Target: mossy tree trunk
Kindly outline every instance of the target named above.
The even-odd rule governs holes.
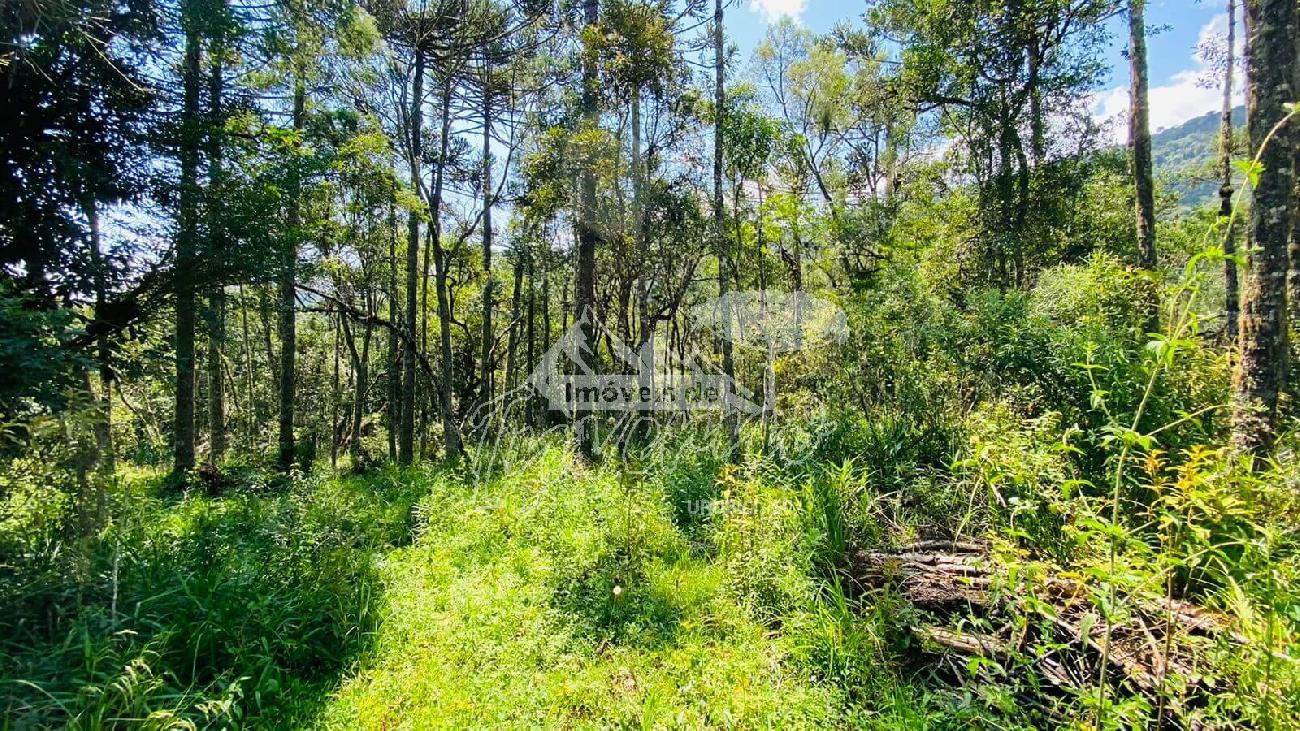
[[[1276,437],[1279,394],[1285,386],[1288,350],[1286,302],[1291,201],[1295,188],[1290,130],[1277,127],[1287,116],[1286,105],[1295,101],[1293,65],[1296,57],[1294,0],[1249,0],[1245,3],[1247,39],[1246,60],[1248,91],[1248,133],[1252,150],[1258,154],[1262,167],[1254,188],[1248,228],[1248,267],[1240,324],[1240,357],[1233,379],[1232,445],[1239,451],[1254,454],[1257,463],[1268,454]]]

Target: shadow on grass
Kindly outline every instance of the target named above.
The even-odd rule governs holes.
[[[258,484],[233,486],[214,498],[197,490],[181,496],[157,483],[138,484],[122,499],[114,520],[76,584],[57,576],[39,577],[20,594],[0,599],[6,608],[0,621],[0,711],[19,726],[111,726],[131,720],[169,715],[203,725],[252,725],[278,727],[311,717],[344,672],[368,647],[377,621],[379,589],[376,563],[384,553],[413,540],[413,506],[428,488],[418,473],[388,471],[369,476],[301,481],[271,489]]]
[[[572,622],[579,632],[596,642],[606,642],[649,649],[673,644],[685,615],[684,608],[670,596],[658,590],[649,573],[645,558],[630,558],[625,550],[620,549],[601,558],[585,571],[560,585],[553,594],[552,603]]]

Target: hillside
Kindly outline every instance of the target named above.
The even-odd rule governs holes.
[[[1176,127],[1165,129],[1153,135],[1153,157],[1156,173],[1166,188],[1177,193],[1180,206],[1188,208],[1198,208],[1211,203],[1217,194],[1218,184],[1214,167],[1217,154],[1220,117],[1219,112],[1211,112],[1192,119]],[[1239,106],[1233,110],[1233,124],[1239,131],[1245,124],[1245,107]]]

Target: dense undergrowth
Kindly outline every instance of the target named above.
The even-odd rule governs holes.
[[[845,370],[849,378],[785,392],[782,418],[765,441],[757,424],[745,428],[741,460],[729,467],[706,421],[667,429],[632,462],[579,463],[561,436],[522,436],[497,451],[483,446],[459,466],[271,479],[260,468],[231,466],[224,483],[179,489],[149,473],[127,469],[110,482],[107,529],[90,540],[75,540],[77,481],[54,423],[43,450],[7,460],[0,518],[0,707],[8,726],[329,727],[521,726],[1005,728],[1071,726],[1146,727],[1194,681],[1213,690],[1178,706],[1183,723],[1284,728],[1300,722],[1297,439],[1284,437],[1275,465],[1252,476],[1223,451],[1227,365],[1221,352],[1202,341],[1184,290],[1168,298],[1184,329],[1155,339],[1142,335],[1133,275],[1107,258],[1046,271],[1031,292],[935,292],[901,273],[851,304],[853,343],[782,364],[782,383],[806,385],[826,366]],[[1051,608],[1035,601],[1034,582],[1048,573],[1079,578],[1090,589],[1078,599],[1117,621],[1139,603],[1173,596],[1208,608],[1232,628],[1231,638],[1199,645],[1192,678],[1166,672],[1153,693],[1141,693],[1110,676],[1062,693],[1042,684],[1029,652],[970,663],[940,656],[907,631],[921,617],[891,589],[866,590],[855,582],[848,560],[857,549],[904,545],[923,537],[989,540],[1017,598],[998,620],[1016,627],[1048,621]]]
[[[6,608],[0,657],[5,676],[0,696],[5,718],[15,726],[71,724],[90,728],[141,723],[160,727],[238,723],[255,717],[284,720],[303,717],[367,643],[380,590],[374,567],[383,552],[412,540],[411,508],[424,485],[395,472],[367,479],[299,479],[270,488],[255,472],[217,498],[197,492],[178,495],[152,475],[124,475],[112,495],[114,522],[86,556],[69,557],[76,547],[58,545],[62,522],[70,519],[54,489],[37,487],[11,471],[4,527]]]

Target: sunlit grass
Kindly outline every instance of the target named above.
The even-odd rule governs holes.
[[[840,711],[836,691],[814,682],[809,670],[793,663],[782,635],[758,624],[727,592],[724,566],[692,555],[660,488],[649,484],[628,492],[610,471],[586,472],[575,467],[566,453],[556,448],[527,473],[510,475],[474,493],[455,483],[438,485],[422,505],[429,524],[414,545],[389,554],[382,567],[384,590],[383,620],[372,651],[322,715],[326,727],[531,726],[818,726],[832,721]]]

